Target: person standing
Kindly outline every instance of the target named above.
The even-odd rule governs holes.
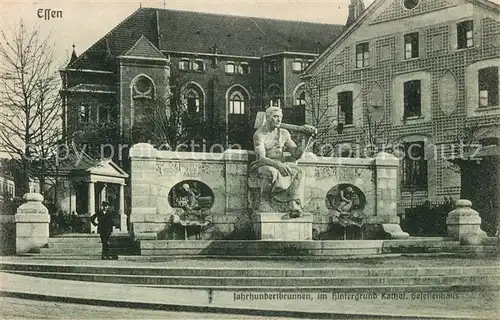
[[[101,209],[95,214],[91,216],[91,223],[95,226],[97,226],[97,231],[100,235],[102,245],[102,249],[101,260],[107,260],[114,259],[114,257],[110,255],[109,250],[109,238],[112,232],[113,228],[113,216],[111,211],[109,208],[109,203],[105,201],[101,204]]]

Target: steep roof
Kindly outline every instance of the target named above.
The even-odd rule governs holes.
[[[109,60],[109,52],[114,57],[124,54],[143,36],[160,50],[184,52],[190,52],[211,53],[214,45],[218,48],[220,54],[249,56],[254,54],[258,56],[285,51],[312,53],[321,52],[341,33],[343,26],[339,25],[250,17],[150,8],[140,8],[118,25],[81,55],[77,60],[70,64],[67,68],[76,68],[100,70],[112,70],[112,65]]]
[[[138,41],[123,55],[126,56],[140,57],[155,58],[159,58],[166,59],[164,55],[149,41],[142,34]]]

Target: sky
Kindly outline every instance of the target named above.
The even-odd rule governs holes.
[[[344,24],[347,18],[349,0],[204,0],[161,0],[151,1],[129,0],[102,1],[90,0],[46,0],[42,1],[10,0],[0,0],[0,29],[8,30],[15,26],[22,17],[25,24],[31,27],[37,27],[44,36],[50,35],[50,39],[55,45],[57,59],[61,65],[69,59],[74,43],[78,55],[82,53],[119,23],[140,7],[149,7],[173,9],[236,15],[264,17],[280,19],[309,21],[336,24]],[[62,18],[55,18],[47,20],[38,17],[40,9],[62,10]],[[365,0],[365,6],[371,4],[374,0]]]
[[[8,30],[17,24],[21,17],[26,25],[38,28],[43,36],[50,35],[50,39],[55,45],[58,64],[62,65],[70,58],[73,43],[78,55],[82,53],[106,34],[113,28],[136,10],[140,6],[204,12],[294,20],[298,20],[337,24],[342,24],[346,22],[350,0],[164,0],[145,1],[137,0],[47,0],[0,0],[0,30]],[[38,17],[40,9],[62,10],[62,17],[47,20]],[[364,0],[366,8],[375,0]],[[500,4],[500,0],[493,1]]]

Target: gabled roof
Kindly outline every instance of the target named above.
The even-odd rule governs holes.
[[[112,65],[107,58],[110,52],[113,57],[122,55],[131,49],[142,36],[157,49],[163,51],[212,53],[213,47],[217,46],[219,54],[246,56],[262,56],[268,54],[285,51],[315,53],[323,51],[340,33],[343,29],[343,25],[324,24],[307,22],[247,17],[206,13],[150,8],[140,8],[118,25],[81,55],[77,60],[70,64],[67,68],[102,70],[112,70]]]
[[[83,174],[105,176],[121,178],[128,178],[128,174],[116,164],[111,160],[107,160],[97,160],[92,163],[85,163],[71,170],[71,175],[79,175]]]
[[[316,60],[313,61],[304,72],[302,75],[303,77],[307,77],[318,67],[322,62],[339,44],[362,24],[363,24],[368,17],[381,5],[388,0],[375,0],[359,17],[358,19],[347,28],[325,49]],[[464,0],[473,4],[480,5],[496,12],[500,12],[500,5],[491,1],[487,0]]]
[[[158,58],[165,59],[165,56],[147,39],[142,35],[136,42],[124,55],[125,56],[141,57],[150,58]]]

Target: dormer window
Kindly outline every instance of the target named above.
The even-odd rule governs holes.
[[[179,62],[179,70],[189,70],[189,60],[185,59],[184,59],[180,61]]]
[[[232,62],[227,62],[225,66],[225,73],[228,74],[235,74],[236,70],[236,67],[234,63]]]

